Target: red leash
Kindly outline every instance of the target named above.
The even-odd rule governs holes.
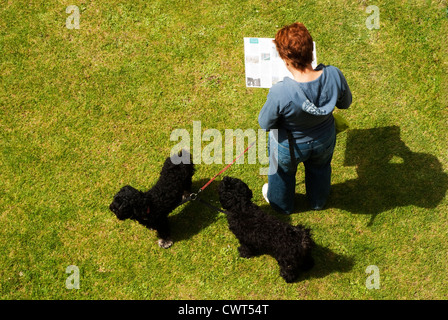
[[[232,165],[242,156],[256,143],[254,142],[248,146],[241,154],[234,159],[232,163],[229,164],[224,168],[217,174],[211,179],[202,187],[201,186],[200,191],[202,191],[207,187],[220,175],[224,172]]]
[[[251,144],[239,155],[229,164],[225,167],[217,174],[212,178],[203,186],[199,189],[197,193],[192,193],[189,198],[192,200],[196,200],[197,197],[199,193],[203,191],[206,188],[220,175],[224,172],[231,166],[242,156],[256,143],[254,142]]]

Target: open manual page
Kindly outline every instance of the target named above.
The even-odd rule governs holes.
[[[274,38],[244,38],[245,65],[246,87],[270,88],[274,84],[286,77],[294,78],[288,70],[285,64],[278,54],[275,44],[273,42]],[[312,67],[316,68],[317,64],[315,44],[313,41],[313,58]]]

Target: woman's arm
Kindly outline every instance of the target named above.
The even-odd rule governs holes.
[[[341,71],[337,68],[340,77],[341,85],[341,89],[340,94],[336,103],[336,107],[340,109],[346,109],[351,105],[352,101],[352,95],[350,89],[344,76]]]
[[[279,109],[279,100],[276,93],[271,89],[267,97],[267,99],[259,114],[258,121],[261,128],[265,130],[276,129],[278,128],[278,121],[280,116]]]

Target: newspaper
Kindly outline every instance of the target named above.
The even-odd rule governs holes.
[[[281,59],[273,42],[274,38],[252,38],[244,37],[245,68],[246,87],[269,88],[274,84],[280,81],[285,77],[294,78],[288,70],[283,60]],[[313,58],[312,67],[316,69],[317,63],[315,42],[313,42]]]

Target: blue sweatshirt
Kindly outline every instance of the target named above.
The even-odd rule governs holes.
[[[337,68],[333,66],[326,66],[320,63],[315,70],[323,70],[323,73],[316,79],[312,81],[304,83],[300,83],[288,77],[272,86],[267,97],[267,100],[260,112],[258,119],[260,127],[266,130],[275,129],[279,129],[279,143],[287,139],[286,130],[290,130],[297,143],[304,143],[315,139],[334,128],[334,119],[332,113],[335,107],[342,109],[348,108],[352,101],[352,95],[346,80],[341,71]]]

